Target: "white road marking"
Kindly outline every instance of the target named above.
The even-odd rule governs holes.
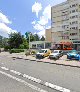
[[[0,67],[4,70],[9,70],[9,69],[5,67]]]
[[[24,77],[33,81],[39,83],[41,83],[41,80],[28,75],[24,74],[23,73],[23,77]]]
[[[0,71],[1,74],[6,75],[6,76],[15,80],[24,84],[25,85],[26,85],[31,88],[40,92],[49,92],[47,91],[42,89],[37,87],[38,86],[35,86],[23,80],[13,76],[9,74],[2,71]]]
[[[7,70],[8,70],[13,73],[19,75],[21,75],[26,78],[40,84],[40,83],[46,86],[56,90],[62,92],[70,92],[70,90],[59,86],[53,84],[48,82],[45,82],[41,80],[28,75],[24,74],[21,73],[14,70],[9,70],[9,69],[5,67],[1,67],[2,69]]]
[[[70,92],[70,90],[56,85],[46,82],[45,85],[49,87],[57,90],[61,92]]]
[[[15,74],[20,75],[21,75],[21,73],[13,70],[11,70],[9,71]]]

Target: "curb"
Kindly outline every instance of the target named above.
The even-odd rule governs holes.
[[[39,60],[41,61],[35,59],[31,60],[32,59],[25,59],[21,57],[13,57],[11,58],[21,59],[33,61],[46,63],[58,65],[67,66],[73,67],[80,68],[80,66],[78,66],[67,64],[62,64],[58,63],[54,62],[56,63],[52,62],[47,62],[43,61]]]

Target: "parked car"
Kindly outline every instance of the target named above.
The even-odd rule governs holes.
[[[50,59],[59,59],[62,55],[63,57],[63,51],[59,50],[54,50],[49,56]]]
[[[50,55],[51,51],[50,49],[43,49],[39,50],[40,51],[36,54],[36,58],[42,58],[46,57]]]
[[[75,50],[71,50],[73,51],[69,51],[67,54],[67,59],[71,59],[80,60],[80,54]]]

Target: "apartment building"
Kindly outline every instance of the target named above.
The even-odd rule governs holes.
[[[51,24],[52,34],[51,38],[52,36],[52,41],[59,41],[63,39],[66,40],[71,40],[72,42],[78,40],[80,40],[80,0],[67,0],[67,1],[57,5],[51,7]],[[56,35],[54,35],[54,31],[55,32]],[[58,33],[57,35],[56,32]]]

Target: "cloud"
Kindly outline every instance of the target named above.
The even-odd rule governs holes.
[[[46,29],[50,29],[51,27],[52,26],[47,26]]]
[[[48,23],[48,19],[47,19],[43,16],[41,16],[39,21],[37,22],[41,25],[46,25]]]
[[[46,37],[45,36],[45,30],[42,30],[36,33],[41,37],[42,36]]]
[[[47,19],[51,19],[51,6],[49,5],[46,7],[45,8],[43,12],[43,16]]]
[[[39,19],[38,17],[38,20],[32,22],[33,28],[37,31],[34,33],[37,33],[41,38],[41,36],[45,36],[45,30],[51,28],[51,26],[49,26],[49,23],[51,19],[51,6],[49,5],[45,7],[40,17]],[[35,7],[36,7],[36,6],[35,5]]]
[[[6,16],[2,13],[0,11],[0,22],[3,23],[10,24],[12,22],[10,21],[9,20],[7,17],[8,16]]]
[[[34,21],[30,24],[34,24],[32,25],[36,24],[36,21]]]
[[[38,24],[36,24],[33,26],[35,30],[41,31],[39,30],[44,30],[45,27],[37,23]]]
[[[8,26],[8,25],[12,23],[7,17],[7,16],[2,13],[2,10],[0,13],[0,35],[4,37],[8,37],[8,34],[15,32],[16,32],[18,31],[14,30]]]
[[[5,36],[3,37],[8,37],[8,34],[15,32],[17,32],[17,31],[12,29],[5,24],[4,23],[0,23],[0,35]]]
[[[33,28],[38,31],[34,32],[34,34],[38,34],[41,38],[41,36],[45,36],[45,26],[39,25],[41,24],[36,23],[33,27]]]
[[[32,12],[35,12],[37,17],[38,17],[38,14],[41,9],[42,11],[42,7],[41,3],[35,2],[35,3],[32,7]]]

